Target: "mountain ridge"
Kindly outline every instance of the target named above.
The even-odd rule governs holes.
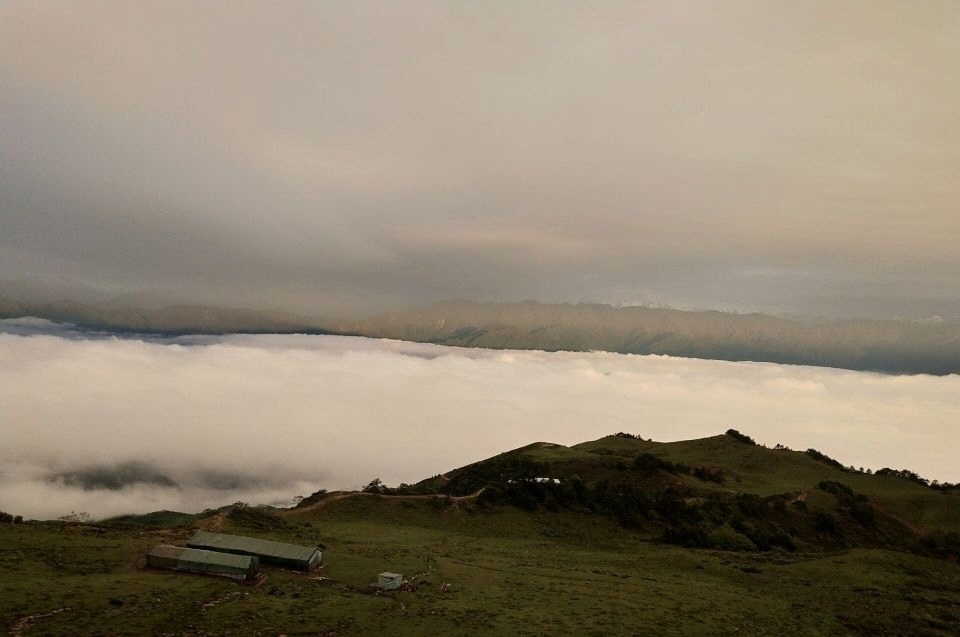
[[[348,325],[356,334],[449,345],[474,347],[581,351],[598,350],[628,354],[655,354],[715,360],[770,362],[896,373],[927,373],[940,375],[960,373],[960,322],[927,323],[857,319],[805,322],[759,314],[735,314],[711,310],[699,312],[661,308],[615,307],[599,304],[482,303],[452,302],[415,310],[376,317]]]
[[[663,355],[711,360],[747,361],[816,366],[886,373],[947,375],[960,373],[960,321],[921,321],[857,319],[802,321],[765,315],[639,307],[616,307],[599,304],[575,304],[448,302],[417,309],[349,321],[279,312],[184,304],[145,308],[114,303],[82,303],[70,300],[31,302],[0,296],[0,318],[37,317],[87,328],[132,333],[155,333],[163,335],[250,333],[297,333],[350,335],[401,340],[451,346],[554,351],[605,351],[624,354]]]

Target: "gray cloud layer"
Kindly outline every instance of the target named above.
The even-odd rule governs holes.
[[[77,339],[71,329],[63,339],[55,326],[36,324],[31,336],[19,322],[15,333],[0,333],[0,509],[40,517],[84,510],[98,516],[165,508],[196,510],[241,499],[256,502],[284,502],[318,488],[355,488],[378,476],[392,484],[414,481],[536,440],[572,444],[622,430],[665,441],[720,434],[731,425],[769,445],[779,442],[795,448],[814,447],[849,464],[912,469],[929,478],[958,481],[956,458],[960,456],[960,377],[896,377],[814,368],[595,353],[558,353],[476,350],[347,337],[305,336],[192,337],[157,343],[115,338]],[[113,491],[84,491],[81,486],[49,481],[50,474],[69,475],[93,467],[113,467],[142,462],[180,484],[180,489],[141,485]],[[227,485],[235,476],[245,477],[247,484]]]
[[[960,15],[956,2],[748,2],[302,3],[222,2],[4,2],[0,8],[0,273],[71,275],[108,287],[155,289],[192,299],[333,313],[387,308],[449,298],[619,301],[851,314],[960,313]]]

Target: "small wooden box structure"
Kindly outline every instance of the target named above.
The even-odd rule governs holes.
[[[403,576],[400,574],[389,572],[383,572],[378,575],[378,587],[383,590],[392,590],[400,588],[403,583]]]

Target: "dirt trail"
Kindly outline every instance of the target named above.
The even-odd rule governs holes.
[[[335,492],[312,504],[305,507],[289,509],[286,510],[286,513],[294,513],[307,512],[319,510],[325,507],[328,502],[339,500],[357,495],[365,495],[360,492]]]
[[[877,511],[901,524],[908,529],[920,536],[925,536],[929,534],[929,530],[921,526],[916,525],[895,514],[894,514],[875,502],[871,502],[872,505]]]
[[[409,500],[414,499],[419,500],[437,498],[447,499],[447,496],[438,494],[429,494],[425,495],[391,495],[387,497]],[[477,498],[487,487],[483,487],[472,494],[461,496],[449,496],[450,501],[457,502],[473,499]],[[359,495],[370,495],[368,494],[356,494]]]
[[[378,494],[356,491],[358,492],[340,492],[329,495],[321,500],[306,507],[289,509],[283,513],[287,514],[317,511],[322,509],[330,502],[349,498],[362,497],[370,497]],[[384,496],[392,499],[405,500],[427,500],[435,498],[442,498],[446,500],[447,496],[436,494],[430,494],[428,495],[392,495]],[[477,491],[471,494],[462,496],[449,496],[449,501],[455,504],[476,498],[485,491],[486,487],[482,487]]]
[[[226,519],[225,513],[218,513],[210,517],[197,521],[196,526],[197,526],[211,532],[218,532],[223,529]]]
[[[71,610],[71,607],[63,607],[49,612],[30,615],[17,620],[11,627],[9,633],[11,637],[21,637],[32,625],[36,620],[50,617],[63,612]]]
[[[241,591],[230,591],[213,597],[201,604],[201,612],[205,612],[206,609],[212,608],[225,602],[241,595]]]

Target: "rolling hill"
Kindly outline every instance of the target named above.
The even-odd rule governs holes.
[[[803,452],[782,448],[770,449],[755,444],[750,438],[732,430],[726,434],[702,439],[663,444],[622,433],[571,447],[539,442],[391,492],[398,494],[411,493],[463,497],[474,493],[478,502],[532,509],[569,510],[608,516],[651,539],[692,546],[762,550],[777,546],[790,550],[830,550],[858,545],[909,550],[957,550],[960,527],[960,490],[954,485],[931,484],[911,472],[885,469],[874,474],[848,467],[812,449]],[[947,542],[944,547],[933,546],[934,538]]]
[[[0,624],[14,635],[139,634],[192,635],[366,634],[641,635],[955,635],[960,629],[960,582],[957,573],[960,496],[955,488],[934,487],[908,472],[861,473],[817,453],[763,448],[734,431],[701,440],[658,443],[622,433],[569,447],[539,442],[409,485],[390,488],[373,481],[364,492],[317,492],[290,509],[234,505],[193,515],[164,512],[92,523],[36,522],[0,525]],[[316,577],[274,569],[254,585],[141,567],[143,553],[158,543],[182,544],[198,527],[305,544],[324,543],[326,566]],[[405,589],[381,593],[370,584],[385,569],[406,575]]]

